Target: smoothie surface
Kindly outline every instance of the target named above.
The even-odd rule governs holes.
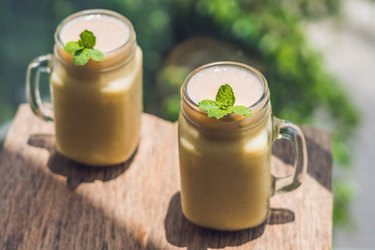
[[[261,97],[264,91],[262,83],[258,76],[246,69],[243,69],[235,66],[227,65],[216,65],[204,69],[193,75],[187,83],[187,93],[191,100],[196,104],[205,99],[215,100],[216,94],[220,86],[227,83],[232,87],[236,98],[235,105],[239,105],[250,106],[257,102]]]
[[[95,48],[105,53],[115,50],[126,44],[129,39],[131,32],[130,28],[122,21],[114,17],[109,16],[102,14],[89,14],[77,18],[69,22],[63,26],[60,32],[60,37],[63,43],[65,44],[70,41],[78,41],[80,33],[87,29],[93,32],[96,37],[96,43]]]

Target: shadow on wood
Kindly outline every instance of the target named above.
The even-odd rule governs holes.
[[[159,248],[152,242],[147,240],[144,234],[137,233],[143,230],[139,225],[123,223],[77,191],[68,189],[65,185],[40,169],[32,159],[23,157],[21,153],[4,149],[0,163],[0,175],[15,184],[22,184],[22,189],[11,187],[4,182],[0,182],[1,190],[5,190],[0,203],[0,211],[7,215],[0,218],[1,225],[0,230],[0,249],[137,249],[142,250]]]
[[[95,180],[108,181],[113,179],[117,177],[127,170],[130,166],[137,152],[137,150],[134,152],[130,159],[123,163],[111,166],[101,167],[95,167],[83,164],[70,159],[66,157],[60,153],[56,151],[55,144],[55,137],[51,134],[32,134],[29,139],[27,143],[32,146],[46,149],[49,151],[50,155],[47,163],[48,167],[53,173],[61,175],[66,177],[68,186],[72,189],[75,189],[82,183],[94,182]]]
[[[293,212],[287,209],[277,208],[270,211],[268,218],[265,222],[255,228],[231,232],[219,231],[203,228],[195,225],[187,220],[182,213],[180,192],[176,192],[171,199],[166,217],[164,223],[167,241],[171,244],[178,247],[186,247],[190,250],[204,250],[210,248],[221,248],[229,246],[239,246],[245,243],[259,238],[264,232],[266,224],[272,225],[289,223],[294,221],[295,217]]]
[[[267,224],[272,225],[284,224],[293,222],[295,220],[295,216],[294,212],[288,209],[282,208],[271,208],[267,221]]]

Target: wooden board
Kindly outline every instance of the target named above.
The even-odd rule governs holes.
[[[142,135],[140,144],[134,157],[127,163],[110,168],[91,168],[80,165],[67,159],[56,152],[54,147],[53,124],[42,122],[32,114],[28,106],[22,105],[17,114],[7,137],[0,159],[0,249],[171,249],[184,248],[196,250],[214,248],[265,249],[330,249],[332,234],[332,199],[331,184],[332,162],[330,150],[331,143],[329,135],[317,129],[304,128],[308,143],[309,163],[309,170],[302,186],[294,192],[276,196],[271,199],[272,210],[267,223],[255,229],[236,232],[221,232],[200,228],[193,225],[183,218],[180,206],[178,153],[177,148],[177,125],[147,114],[143,115]],[[284,168],[291,159],[290,148],[283,142],[278,142],[274,148],[273,166],[277,169]]]

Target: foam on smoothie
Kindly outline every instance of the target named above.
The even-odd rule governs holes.
[[[200,100],[207,99],[214,100],[217,92],[220,86],[227,83],[232,87],[236,98],[235,105],[239,105],[250,106],[258,101],[261,97],[263,93],[263,86],[259,78],[252,72],[246,69],[237,66],[225,65],[216,65],[204,69],[192,76],[186,86],[187,94],[194,103],[198,104]]]
[[[69,22],[63,26],[60,32],[60,37],[63,43],[65,44],[70,41],[78,41],[80,33],[86,29],[92,31],[96,37],[96,43],[95,48],[104,52],[109,52],[118,48],[125,44],[128,40],[131,32],[129,26],[122,21],[114,17],[102,14],[89,14],[77,18]]]

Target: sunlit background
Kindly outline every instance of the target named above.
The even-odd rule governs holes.
[[[28,63],[35,57],[52,51],[54,29],[64,17],[79,10],[91,8],[105,8],[114,10],[128,17],[134,24],[139,44],[144,52],[144,98],[145,110],[170,120],[176,120],[179,110],[179,88],[187,74],[194,68],[205,63],[221,60],[235,60],[255,66],[264,74],[269,83],[274,112],[278,116],[298,123],[309,124],[331,131],[334,138],[333,148],[334,156],[334,194],[335,198],[334,221],[334,248],[375,248],[375,199],[371,193],[375,187],[371,177],[375,175],[375,168],[371,163],[375,151],[372,143],[375,138],[375,37],[375,2],[370,0],[288,0],[284,1],[258,0],[98,0],[87,1],[41,0],[36,1],[2,0],[0,4],[0,146],[3,141],[19,104],[25,102],[25,74]],[[48,93],[48,83],[42,89]]]

